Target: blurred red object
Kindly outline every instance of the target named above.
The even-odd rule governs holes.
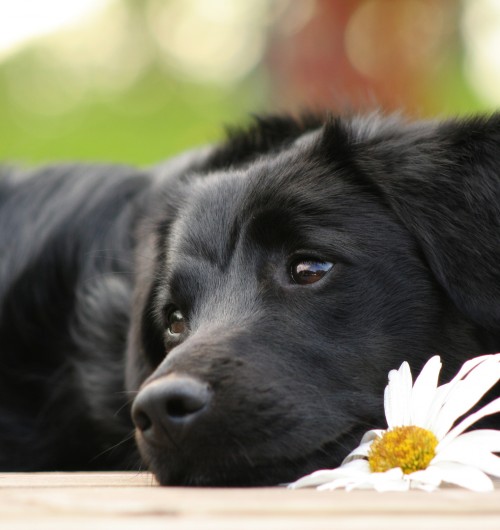
[[[365,109],[377,106],[390,110],[401,108],[414,113],[424,112],[445,64],[458,47],[459,41],[457,28],[460,4],[452,0],[353,0],[319,0],[307,3],[311,10],[308,19],[294,31],[287,28],[287,17],[295,16],[293,10],[304,8],[303,2],[291,2],[272,35],[267,62],[271,77],[271,91],[274,106],[296,109],[307,107],[342,109],[348,108]]]

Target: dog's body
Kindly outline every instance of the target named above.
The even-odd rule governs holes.
[[[163,484],[231,485],[274,484],[291,480],[314,469],[338,465],[366,429],[385,426],[381,396],[388,372],[406,359],[417,369],[435,352],[443,357],[447,377],[468,357],[500,350],[500,118],[409,124],[375,115],[341,120],[267,118],[220,146],[191,152],[151,171],[105,166],[57,166],[25,175],[5,168],[0,183],[0,470],[21,470],[130,468],[139,465],[129,405],[140,387],[132,412],[141,456]]]

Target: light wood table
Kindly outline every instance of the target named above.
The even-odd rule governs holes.
[[[453,488],[447,488],[431,494],[417,491],[380,494],[372,491],[334,492],[318,492],[314,490],[292,491],[281,488],[225,489],[182,488],[159,488],[149,473],[5,473],[0,475],[0,529],[55,530],[105,529],[226,530],[299,530],[330,529],[349,530],[353,529],[388,530],[429,529],[452,530],[500,530],[500,488],[492,493],[480,494]]]

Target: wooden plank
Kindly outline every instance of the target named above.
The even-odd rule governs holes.
[[[97,486],[102,487],[128,487],[151,486],[158,485],[152,473],[146,472],[70,472],[65,473],[57,472],[40,472],[38,473],[0,473],[0,492],[2,488],[37,487],[93,487]]]
[[[345,529],[396,530],[416,528],[454,530],[476,527],[486,530],[500,528],[500,489],[484,495],[450,487],[431,494],[418,491],[380,494],[372,491],[354,491],[318,492],[314,490],[293,491],[282,488],[243,488],[239,489],[171,488],[158,487],[149,473],[57,473],[17,474],[0,474],[0,528],[31,530],[101,528],[126,530],[130,528],[181,530],[207,529],[228,530],[265,529],[282,530]]]

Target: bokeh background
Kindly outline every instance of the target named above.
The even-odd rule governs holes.
[[[287,111],[297,112],[309,107],[358,110],[381,108],[388,111],[402,109],[411,116],[437,116],[492,111],[500,105],[500,0],[35,0],[0,0],[0,159],[30,164],[56,160],[97,160],[150,164],[190,146],[216,141],[223,135],[223,124],[243,124],[252,113]]]

